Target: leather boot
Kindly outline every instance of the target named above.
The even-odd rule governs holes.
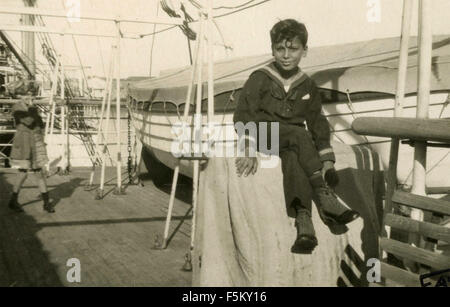
[[[295,225],[297,229],[297,236],[296,240],[291,248],[291,253],[304,254],[311,254],[315,247],[317,246],[318,242],[316,237],[314,228],[311,217],[311,213],[305,209],[300,209],[297,214]]]
[[[49,195],[47,191],[46,193],[41,193],[43,201],[44,201],[43,209],[48,212],[50,213],[54,213],[55,212],[53,204],[51,203],[49,199]]]
[[[24,212],[24,210],[23,210],[18,202],[18,193],[13,193],[9,202],[9,203],[8,207],[12,210],[18,212]]]
[[[332,189],[325,185],[323,186],[317,187],[313,190],[318,199],[319,204],[317,204],[318,210],[321,217],[325,224],[330,225],[335,224],[340,225],[344,225],[351,222],[360,216],[358,212],[355,211],[348,208],[338,201],[337,197],[332,190]]]

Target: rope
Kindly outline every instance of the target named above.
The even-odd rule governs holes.
[[[106,76],[106,72],[105,65],[103,57],[103,53],[102,51],[100,37],[97,37],[97,43],[100,55],[102,65],[103,75]],[[95,10],[95,6],[93,2],[95,1],[89,1],[91,9]],[[94,27],[98,29],[97,22],[94,18]]]
[[[219,18],[223,17],[240,12],[249,8],[251,8],[265,3],[270,1],[272,0],[264,0],[262,1],[246,7],[230,12],[215,16],[212,18]],[[146,34],[141,34],[140,36],[141,38],[147,36],[155,35],[175,28],[179,26],[176,25],[175,26],[171,26],[158,31]],[[189,22],[187,23],[196,23],[200,21],[198,20],[194,20]]]
[[[229,6],[224,6],[214,7],[213,10],[230,9],[235,9],[243,7],[257,0],[251,0],[236,6],[227,7]],[[196,1],[194,0],[189,0],[189,3],[190,1],[192,5],[199,9],[202,8],[202,5]]]
[[[437,162],[429,169],[426,172],[426,174],[430,173],[431,171],[437,167],[439,163],[443,161],[446,157],[450,155],[450,151],[449,151]],[[439,120],[442,116],[445,109],[450,102],[450,95],[449,93],[446,100],[444,103],[439,116],[438,118]],[[409,179],[410,179],[413,172],[413,169],[411,169],[408,175],[402,184],[405,185]]]
[[[10,38],[5,31],[3,33],[9,40],[14,46],[18,51],[20,51],[22,57],[26,58],[29,61],[31,61],[31,58],[26,54],[23,51],[16,43],[15,41],[10,39]],[[49,80],[51,79],[46,72],[37,67],[36,66],[36,70],[41,73]],[[43,63],[37,60],[34,61],[40,65],[44,65]]]
[[[240,12],[253,7],[263,4],[272,0],[264,0],[257,3],[247,6],[231,12],[226,13],[216,16],[213,17],[215,18],[219,18],[223,17]]]
[[[346,95],[348,100],[347,102],[347,106],[348,106],[351,112],[353,119],[356,119],[355,113],[356,113],[353,107],[353,104],[350,96],[350,92],[347,88],[346,93]],[[369,141],[367,137],[368,136],[363,135],[363,137],[367,144],[370,150],[373,150]]]
[[[449,105],[450,101],[450,92],[447,96],[447,98],[442,107],[440,112],[439,117],[440,118],[442,117],[443,113],[448,105]]]
[[[225,105],[223,113],[220,127],[219,132],[217,135],[220,137],[222,134],[224,126],[226,112],[228,109],[229,104],[232,102],[234,102],[235,98],[234,99],[235,90],[233,90],[228,99],[226,104]],[[209,145],[213,146],[216,142],[216,140],[212,140],[214,141]]]
[[[153,75],[152,74],[153,55],[153,53],[155,42],[156,37],[157,36],[153,35],[152,40],[150,51],[150,59],[149,76]],[[160,3],[161,2],[157,1],[156,14],[157,17],[159,13],[159,11]],[[153,32],[157,31],[156,30],[157,25],[156,22],[153,26]]]
[[[72,39],[74,45],[78,60],[80,64],[81,69],[83,76],[83,78],[86,83],[87,88],[88,90],[88,94],[90,99],[92,98],[91,93],[91,89],[90,91],[88,80],[86,76],[86,75],[82,61],[79,51],[76,39],[74,35],[71,35]],[[61,0],[61,2],[64,10],[65,7],[64,2],[64,1],[65,0]],[[70,23],[66,19],[66,24],[70,27],[71,27]],[[103,62],[103,57],[102,60]]]

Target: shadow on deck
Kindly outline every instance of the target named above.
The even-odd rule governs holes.
[[[17,214],[7,208],[8,201],[12,190],[12,186],[6,179],[4,174],[0,174],[0,196],[1,194],[0,218],[0,286],[62,286],[62,283],[57,273],[57,269],[56,265],[52,264],[49,258],[49,253],[44,250],[44,247],[38,238],[37,233],[43,228],[37,222],[35,218],[27,214]]]
[[[48,179],[50,196],[56,204],[56,214],[48,214],[42,210],[42,201],[35,183],[30,179],[26,182],[19,196],[19,201],[24,207],[25,213],[18,214],[8,209],[8,205],[14,174],[0,174],[0,286],[191,286],[191,273],[181,271],[184,261],[184,256],[189,247],[191,205],[178,199],[190,199],[190,186],[181,184],[175,203],[170,233],[170,241],[167,250],[153,250],[155,235],[162,235],[165,221],[170,190],[163,186],[158,188],[144,177],[144,187],[132,185],[126,188],[126,195],[118,196],[108,193],[103,200],[95,200],[95,190],[85,191],[84,186],[89,178],[89,170],[79,169],[66,176],[52,176]],[[72,258],[79,258],[81,266],[81,283],[69,283],[66,276],[70,267],[65,264]],[[114,190],[114,169],[108,169],[106,175],[107,184],[104,191]]]

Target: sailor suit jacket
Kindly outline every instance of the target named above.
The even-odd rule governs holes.
[[[292,77],[288,80],[282,78],[274,64],[272,63],[253,72],[243,87],[233,119],[235,123],[240,122],[246,124],[249,122],[277,122],[288,125],[301,126],[305,127],[305,123],[311,135],[316,147],[322,161],[335,161],[335,156],[330,144],[330,127],[326,118],[322,113],[322,105],[320,96],[317,88],[313,80],[300,70]]]

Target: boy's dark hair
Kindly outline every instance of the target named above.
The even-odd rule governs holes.
[[[271,40],[272,45],[276,44],[284,40],[291,41],[297,37],[298,37],[303,45],[303,47],[307,47],[308,37],[308,32],[305,25],[293,19],[285,19],[287,20],[282,20],[276,23],[273,27],[270,32]]]

